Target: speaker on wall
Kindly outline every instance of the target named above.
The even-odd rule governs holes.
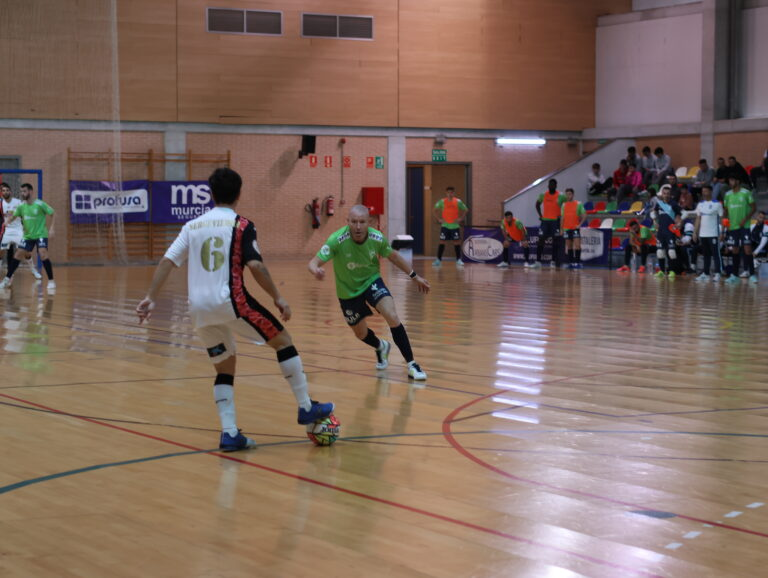
[[[301,149],[299,153],[299,159],[306,155],[315,153],[316,141],[316,136],[308,135],[303,135],[302,140]]]

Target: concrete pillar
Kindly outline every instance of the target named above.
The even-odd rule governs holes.
[[[182,154],[186,153],[186,133],[182,131],[166,131],[164,134],[164,152],[167,154]],[[164,179],[170,181],[178,181],[187,180],[187,165],[186,161],[181,161],[177,162],[166,162]]]
[[[388,224],[387,235],[390,240],[396,235],[405,234],[407,214],[406,203],[406,138],[401,136],[389,136],[388,140],[387,165],[387,188],[385,192],[387,200],[386,209],[388,213],[387,220]]]
[[[741,26],[741,0],[702,0],[702,75],[701,144],[700,156],[707,159],[713,167],[715,163],[714,136],[714,121],[731,118],[737,111],[736,100],[738,96],[738,70],[734,60],[739,58],[740,50],[734,49],[734,44],[738,44],[740,37],[738,30]]]

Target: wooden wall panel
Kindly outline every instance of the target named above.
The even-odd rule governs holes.
[[[597,15],[630,10],[630,1],[572,2],[568,0],[469,2],[461,0],[401,0],[400,5],[400,67],[399,90],[400,126],[433,126],[437,127],[577,130],[594,125],[595,28]]]
[[[171,122],[177,120],[176,33],[176,0],[132,0],[128,2],[118,2],[120,70],[120,103],[122,119],[129,121],[160,121]]]
[[[210,3],[200,0],[178,3],[179,120],[230,123],[395,126],[397,122],[397,3],[366,1],[275,0],[258,3],[230,0],[217,6],[283,11],[284,35],[280,37],[205,33],[205,9]],[[373,16],[375,41],[300,38],[300,13],[304,12],[367,15]]]
[[[100,0],[60,0],[56,2],[37,0],[3,0],[0,6],[0,116],[10,118],[107,119],[113,115],[113,79],[111,57],[112,52],[109,4]]]

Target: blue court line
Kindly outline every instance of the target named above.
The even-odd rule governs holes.
[[[221,451],[217,449],[178,452],[103,464],[99,464],[25,480],[12,484],[0,487],[0,495],[40,483],[102,469],[155,461],[176,457],[211,453]],[[506,430],[482,430],[478,431],[455,432],[459,435],[503,434],[518,433],[536,434],[545,433],[603,433],[626,434],[677,434],[752,437],[768,437],[768,434],[715,433],[711,432],[645,431],[630,430],[626,431],[596,430],[548,430],[532,432],[527,430],[510,431]],[[376,435],[358,436],[339,438],[339,441],[356,442],[361,442],[399,437],[428,437],[443,436],[441,431],[431,433],[403,433]],[[729,458],[692,458],[641,456],[627,456],[608,454],[600,454],[623,459],[664,459],[718,461],[744,461],[752,464],[752,460],[733,460]],[[299,439],[257,444],[257,449],[263,447],[306,444],[306,440]],[[500,448],[478,448],[483,451],[508,451]],[[508,450],[521,453],[537,453],[537,450]],[[576,457],[585,455],[579,452],[572,454],[568,454]]]

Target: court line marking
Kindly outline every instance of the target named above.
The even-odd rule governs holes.
[[[75,416],[63,411],[2,393],[0,397],[5,397],[18,402],[45,409],[59,415],[76,418],[90,423],[187,449],[194,453],[201,453],[228,460],[272,473],[356,497],[396,508],[405,511],[510,540],[511,541],[571,556],[584,561],[628,572],[634,575],[662,578],[662,576],[598,558],[585,554],[525,538],[448,516],[350,489],[252,462],[216,451],[209,451],[187,444],[160,437],[89,418]]]
[[[466,449],[454,436],[451,430],[451,425],[456,415],[468,407],[498,394],[498,392],[494,391],[481,398],[474,399],[456,408],[443,419],[443,435],[456,451],[471,461],[504,477],[520,482],[557,491],[564,492],[605,502],[645,510],[658,509],[646,506],[576,489],[568,488],[549,483],[521,477],[505,471],[485,461]],[[761,537],[768,538],[768,534],[725,524],[721,522],[716,522],[673,512],[677,518],[713,525],[728,530],[744,533]],[[764,437],[755,435],[754,437]]]

